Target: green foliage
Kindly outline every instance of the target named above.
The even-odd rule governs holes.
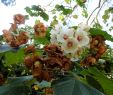
[[[50,20],[49,19],[49,17],[45,11],[39,6],[34,5],[30,8],[31,7],[26,7],[25,9],[27,13],[31,16],[37,17],[40,16],[46,21]]]
[[[23,48],[20,49],[15,51],[11,51],[5,52],[5,61],[6,65],[9,65],[19,63],[17,64],[22,63],[23,63],[24,56],[24,52]]]
[[[46,32],[46,36],[44,37],[34,37],[34,43],[40,45],[41,44],[45,45],[49,43],[50,43],[50,33],[51,27],[48,27],[47,31]]]
[[[95,28],[91,28],[89,32],[92,34],[90,35],[102,35],[105,39],[106,40],[113,41],[113,37],[105,31],[104,31],[100,29]]]
[[[110,14],[113,14],[113,7],[110,7],[104,11],[104,15],[102,17],[104,22],[106,23],[109,18],[110,18]]]
[[[72,13],[73,10],[69,8],[66,8],[62,5],[58,5],[58,3],[55,7],[57,11],[61,11],[63,15],[67,15]]]
[[[70,77],[65,77],[62,75],[63,78],[57,80],[52,83],[52,87],[54,88],[54,95],[105,95],[113,95],[113,80],[107,78],[105,73],[110,74],[112,73],[113,69],[112,59],[113,55],[111,51],[106,53],[105,55],[100,58],[104,59],[107,63],[101,63],[98,61],[96,65],[98,67],[96,68],[92,67],[86,69],[82,68],[80,64],[79,63],[81,60],[81,58],[86,57],[87,54],[89,54],[89,50],[84,50],[84,51],[80,58],[79,61],[74,62],[73,63],[74,65],[72,70],[76,76],[76,78]],[[31,73],[31,71],[25,69],[24,65],[21,66],[21,63],[23,63],[25,56],[23,47],[20,46],[19,48],[13,48],[6,44],[2,44],[4,43],[3,36],[0,36],[0,45],[1,43],[0,50],[0,63],[1,61],[0,69],[0,79],[2,70],[4,74],[4,67],[8,71],[10,71],[6,77],[10,77],[6,83],[2,86],[0,88],[0,95],[28,95],[32,89],[30,87],[35,81],[36,85],[46,88],[44,87],[51,87],[51,82],[48,82],[44,81],[40,83],[35,80],[33,80],[33,77],[28,75],[32,74]],[[76,19],[78,18],[78,14],[76,13],[75,8],[79,6],[82,11],[81,15],[87,19],[89,15],[87,7],[85,5],[86,0],[63,0],[66,1],[61,4],[62,5],[56,4],[54,8],[48,11],[51,12],[53,16],[53,20],[50,22],[50,26],[48,27],[47,28],[47,33],[45,37],[37,37],[33,34],[34,30],[32,26],[27,26],[27,25],[23,28],[17,29],[17,31],[21,31],[20,30],[29,32],[30,41],[32,38],[32,42],[29,44],[34,44],[37,50],[35,53],[38,55],[42,55],[46,56],[46,54],[44,55],[43,49],[39,46],[43,46],[50,43],[50,30],[60,21],[65,25],[69,23],[67,21],[71,22],[71,18],[75,18]],[[49,16],[50,14],[45,13],[45,9],[41,8],[42,7],[38,5],[34,5],[30,7],[26,7],[25,9],[28,14],[29,15],[25,15],[25,19],[29,19],[29,16],[34,17],[42,17],[44,21],[48,21],[49,20]],[[94,23],[96,19],[97,20],[95,24],[93,26],[89,31],[92,36],[98,35],[102,35],[105,39],[105,40],[112,41],[113,43],[113,39],[112,35],[108,34],[107,31],[103,31],[103,26],[98,21],[98,17],[96,17],[95,16]],[[102,17],[104,23],[106,23],[106,26],[109,26],[109,21],[113,12],[113,7],[108,7],[107,10],[106,8]],[[21,73],[23,73],[28,76],[24,76],[22,77],[21,78],[22,74],[20,74],[19,77],[12,78],[11,76],[17,76],[16,71],[22,71]],[[100,4],[100,8],[98,12],[97,10],[97,16],[101,10],[102,6]],[[109,30],[109,31],[113,31],[113,26],[111,26]],[[37,19],[36,21],[35,19],[35,24],[40,22],[38,21],[41,21]],[[78,26],[72,26],[76,31],[77,27]],[[97,68],[100,68],[101,68],[100,72]],[[66,71],[62,72],[65,76],[65,72]],[[65,2],[66,6],[62,4]],[[100,65],[105,67],[99,67]],[[74,3],[76,4],[74,6],[73,2]],[[110,21],[113,21],[113,17],[112,20]],[[93,23],[93,22],[94,21],[90,22]],[[4,56],[4,58],[1,57]],[[109,62],[106,61],[109,60]]]
[[[94,28],[101,29],[101,31],[103,27],[99,24],[101,23],[96,23],[93,25]]]
[[[83,8],[82,15],[83,16],[86,18],[88,17],[88,14],[86,8]]]
[[[54,95],[104,95],[104,94],[93,88],[83,83],[77,79],[75,78],[66,78],[62,79],[56,82],[56,84],[55,82],[53,86],[54,90]]]
[[[84,7],[85,5],[83,4],[87,1],[85,0],[75,0],[79,6]]]
[[[24,76],[22,77],[10,78],[8,79],[8,83],[3,86],[0,87],[0,95],[26,95],[30,92],[29,87],[28,83],[29,85],[31,81],[32,84],[33,77],[31,76]]]
[[[113,86],[112,83],[113,85],[113,80],[108,79],[104,74],[95,68],[90,68],[88,69],[83,71],[82,73],[84,76],[88,76],[90,77],[85,79],[87,80],[89,84],[95,87],[95,85],[97,89],[99,85],[100,88],[98,88],[102,90],[100,91],[104,90],[105,94],[106,95],[112,95],[113,93],[113,89],[112,91]],[[95,84],[92,84],[93,81]],[[95,81],[96,81],[96,82],[95,83]]]
[[[66,3],[70,4],[71,0],[65,0]]]

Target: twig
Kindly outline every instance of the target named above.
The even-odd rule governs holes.
[[[95,11],[99,8],[100,8],[101,2],[101,0],[99,0],[99,3],[97,7],[93,10],[88,19],[86,23],[88,24],[88,22]]]
[[[98,17],[98,16],[104,4],[105,4],[107,0],[105,0],[102,4],[96,15],[96,17],[92,20],[91,25],[95,20],[96,19],[97,21]]]
[[[56,0],[52,0],[50,3],[43,7],[51,6],[50,5]]]
[[[106,2],[108,0],[105,0],[102,4],[100,8],[97,13],[96,18],[97,19],[100,12],[103,6]]]

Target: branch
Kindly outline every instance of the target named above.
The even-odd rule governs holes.
[[[100,12],[103,6],[106,2],[108,0],[105,0],[102,4],[100,8],[97,13],[96,18],[97,19]]]
[[[98,5],[92,12],[89,17],[87,21],[87,25],[88,23],[88,22],[95,11],[99,8],[100,8],[101,2],[101,0],[99,0],[99,4]]]
[[[93,23],[95,19],[98,19],[98,16],[103,6],[106,2],[108,0],[105,0],[102,4],[96,15],[96,17],[92,20],[91,25]]]
[[[48,4],[43,7],[47,7],[51,5],[55,0],[53,0]]]

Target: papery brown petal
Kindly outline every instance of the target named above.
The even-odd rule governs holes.
[[[15,17],[13,19],[15,24],[24,24],[25,22],[25,16],[21,14],[17,14],[13,16]]]
[[[10,31],[6,30],[3,30],[3,36],[6,41],[7,42],[8,42],[12,41],[13,37],[13,36]]]
[[[47,28],[45,27],[43,23],[40,22],[35,25],[34,26],[35,36],[38,37],[45,37],[46,36],[46,32]]]
[[[37,50],[36,49],[34,45],[30,45],[26,47],[24,51],[25,53],[26,54],[33,53]]]

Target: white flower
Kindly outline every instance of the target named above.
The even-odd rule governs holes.
[[[76,39],[80,47],[81,46],[82,47],[83,46],[87,46],[89,43],[90,39],[87,32],[83,31],[76,31],[75,35],[75,39]]]
[[[69,38],[73,37],[74,33],[74,29],[73,28],[69,29],[66,27],[65,28],[65,29],[57,35],[57,38],[58,42],[63,42]]]
[[[69,39],[65,40],[66,41],[62,43],[61,46],[65,53],[72,53],[76,51],[78,47],[78,43],[76,42],[75,38],[67,38]]]
[[[77,30],[79,31],[79,30],[88,32],[90,30],[90,26],[86,25],[88,24],[80,23],[78,26]]]
[[[55,25],[55,27],[50,31],[50,35],[51,39],[50,38],[51,43],[58,43],[57,36],[58,36],[61,31],[62,33],[62,29],[63,25],[62,24],[59,24]]]
[[[55,25],[55,26],[50,32],[51,36],[53,34],[59,34],[62,30],[63,25],[62,24],[59,24]]]
[[[55,34],[50,35],[51,39],[50,40],[51,43],[53,43],[57,44],[58,43],[57,39],[57,35]]]

